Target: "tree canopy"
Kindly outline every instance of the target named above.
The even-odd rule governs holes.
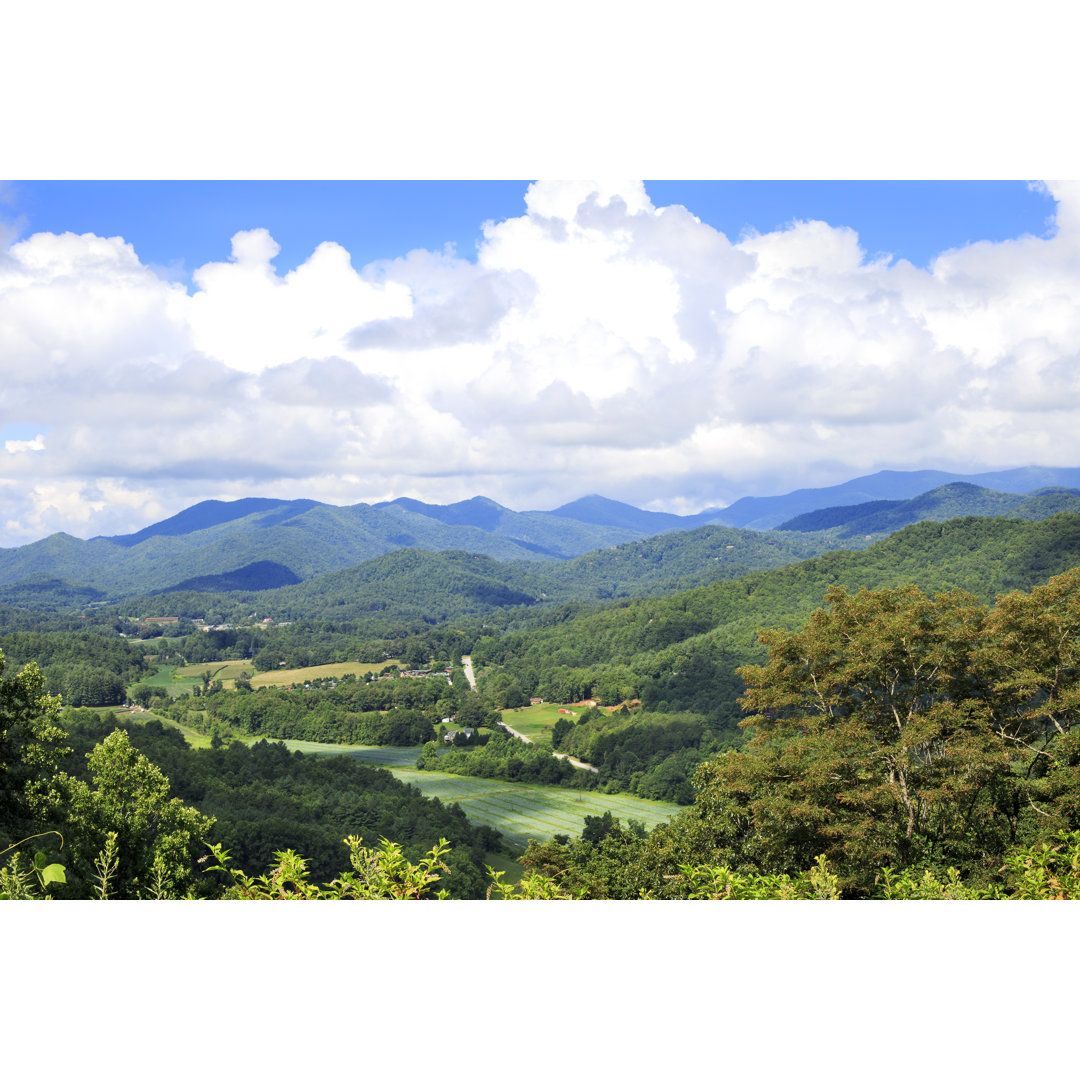
[[[1080,690],[1080,570],[1072,570],[1027,594],[1009,593],[990,611],[961,590],[930,597],[912,586],[851,594],[836,587],[799,632],[771,631],[762,635],[769,661],[739,669],[748,689],[742,699],[750,739],[741,752],[727,752],[702,765],[695,774],[695,806],[649,838],[654,875],[672,872],[677,863],[707,862],[760,873],[799,873],[823,855],[838,872],[846,895],[869,895],[882,867],[956,866],[984,881],[995,877],[1009,848],[1080,826],[1080,749],[1076,721]]]

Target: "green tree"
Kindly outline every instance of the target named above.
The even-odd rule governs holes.
[[[417,769],[437,769],[439,760],[436,742],[431,741],[424,744],[416,764]]]
[[[1020,821],[1023,839],[1080,826],[1080,569],[1074,569],[1027,593],[1014,592],[1000,598],[985,622],[985,646],[979,658],[980,675],[993,688],[993,728],[1018,759],[1019,781],[1014,790],[1014,813]]]
[[[556,750],[560,748],[566,736],[574,727],[573,723],[564,717],[560,716],[555,722],[552,729],[551,740],[552,747]]]
[[[151,699],[156,693],[155,688],[144,684],[140,684],[131,688],[128,692],[128,697],[137,704],[145,708],[149,705]]]
[[[126,730],[114,730],[87,755],[93,785],[65,777],[73,871],[83,883],[83,892],[94,875],[95,862],[108,845],[110,834],[115,834],[115,871],[110,877],[111,898],[120,899],[187,896],[195,885],[195,862],[205,850],[204,841],[213,820],[169,794],[169,781],[161,770],[130,744]]]
[[[33,661],[12,677],[4,677],[5,659],[0,651],[0,840],[5,846],[54,823],[58,805],[56,785],[59,764],[68,753],[64,732],[59,723],[61,702],[44,692],[44,679]]]
[[[989,723],[992,704],[974,666],[986,613],[971,596],[956,590],[930,598],[912,586],[851,595],[836,587],[827,592],[827,607],[814,613],[801,632],[772,631],[761,636],[770,654],[768,664],[739,669],[748,689],[740,704],[752,715],[743,723],[754,735],[744,754],[728,754],[706,769],[706,785],[719,784],[740,834],[741,855],[767,872],[797,872],[821,854],[843,869],[845,887],[865,888],[882,863],[901,867],[929,858],[967,862],[978,853],[998,858],[1013,835],[1004,789],[1009,785],[1009,752]]]
[[[498,713],[478,694],[469,692],[465,694],[456,714],[456,718],[461,725],[470,727],[489,726],[494,726],[498,718]]]

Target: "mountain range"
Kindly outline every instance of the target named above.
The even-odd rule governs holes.
[[[876,539],[922,520],[943,521],[962,516],[1003,517],[1025,520],[1041,520],[1061,512],[1080,513],[1080,489],[1048,487],[1023,495],[990,490],[970,483],[955,482],[932,489],[911,499],[901,500],[875,500],[850,506],[838,506],[807,512],[775,527],[778,532],[827,533],[839,541],[857,538]]]
[[[134,533],[82,540],[61,532],[18,548],[0,549],[0,601],[19,605],[54,593],[83,605],[175,590],[206,591],[277,589],[355,566],[402,548],[467,552],[505,562],[557,563],[669,533],[689,533],[679,557],[689,573],[695,558],[720,562],[744,546],[735,536],[718,547],[704,526],[764,531],[791,537],[781,556],[775,545],[761,558],[800,559],[830,547],[857,546],[915,521],[966,515],[1042,518],[1064,510],[1080,509],[1080,469],[1032,468],[965,476],[929,470],[910,472],[884,471],[830,487],[794,491],[786,495],[742,498],[728,507],[685,516],[644,510],[594,494],[550,511],[514,511],[482,496],[444,506],[403,498],[372,505],[335,506],[308,499],[245,498],[230,502],[206,500]],[[535,595],[537,583],[521,580],[505,586]],[[621,565],[611,574],[624,576],[638,572]],[[795,544],[797,533],[814,535]]]

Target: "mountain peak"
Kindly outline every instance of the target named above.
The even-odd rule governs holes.
[[[189,507],[167,519],[150,525],[132,534],[94,537],[94,540],[105,541],[124,547],[132,547],[154,536],[180,536],[196,532],[265,511],[281,510],[281,514],[276,514],[265,524],[276,524],[321,504],[313,500],[287,500],[267,498],[249,497],[232,501],[206,500]]]
[[[643,510],[628,504],[594,494],[580,498],[551,511],[553,515],[593,525],[612,526],[648,533],[653,533],[689,527],[690,521],[677,515]]]
[[[384,503],[375,504],[377,508],[391,506],[437,520],[448,525],[475,527],[487,532],[494,531],[507,510],[499,504],[482,495],[447,505],[433,505],[414,499],[403,497]]]

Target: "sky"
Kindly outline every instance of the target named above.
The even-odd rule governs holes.
[[[729,181],[14,181],[0,187],[0,448],[0,544],[11,547],[61,530],[82,537],[132,531],[205,498],[306,497],[342,505],[408,496],[442,504],[482,494],[514,509],[550,509],[592,492],[649,508],[689,513],[741,497],[834,483],[883,468],[970,471],[1028,465],[1076,465],[1080,438],[1080,186],[1039,182]]]
[[[60,1],[7,14],[0,100],[8,102],[0,148],[0,546],[20,545],[60,530],[81,537],[134,531],[203,499],[256,495],[349,504],[409,496],[440,504],[484,494],[514,509],[550,509],[589,493],[682,514],[889,468],[967,472],[1032,464],[1077,465],[1080,231],[1076,175],[1071,44],[1054,3],[1032,0],[1020,20],[969,5],[910,0],[901,19],[883,19],[849,0],[716,7],[670,0],[660,20],[645,6],[552,2],[514,13],[492,0],[390,7],[311,0],[299,20],[246,0],[223,6],[192,0],[182,19],[159,17],[128,0]]]

